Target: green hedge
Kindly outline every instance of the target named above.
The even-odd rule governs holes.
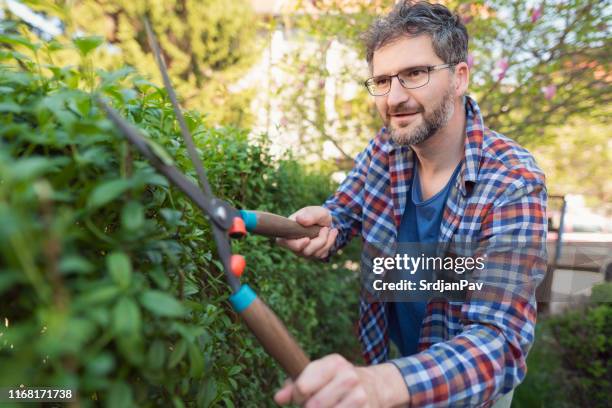
[[[562,408],[579,407],[608,407],[612,384],[612,283],[604,283],[593,287],[590,299],[583,304],[569,309],[562,314],[548,317],[539,322],[536,332],[536,340],[527,360],[528,373],[523,384],[519,386],[513,400],[513,408],[548,407]]]
[[[612,284],[603,284],[593,288],[591,303],[587,306],[569,311],[564,315],[553,318],[550,322],[552,334],[555,340],[555,348],[559,355],[563,369],[560,373],[562,382],[568,391],[569,399],[577,406],[602,407],[609,406],[612,389],[612,305],[610,296]]]
[[[115,72],[94,71],[86,54],[98,43],[82,38],[77,44],[85,59],[83,64],[74,68],[38,63],[18,49],[51,55],[62,48],[57,43],[33,44],[21,35],[3,33],[0,40],[10,47],[0,50],[0,346],[0,386],[63,386],[77,388],[81,405],[132,406],[268,406],[284,375],[256,342],[227,304],[228,292],[211,238],[209,223],[189,200],[164,180],[127,144],[92,102],[92,90],[100,91],[127,117],[168,152],[182,170],[195,180],[166,93],[127,69]],[[233,246],[247,258],[248,265],[245,278],[278,313],[309,354],[317,357],[337,350],[354,357],[356,348],[351,325],[356,316],[357,280],[355,273],[343,267],[346,255],[326,264],[304,261],[279,248],[267,239],[251,236]],[[305,172],[291,157],[272,159],[266,137],[250,142],[244,129],[206,128],[204,119],[195,112],[187,112],[187,119],[215,192],[238,207],[266,210],[286,215],[303,206],[320,203],[334,189],[327,176]]]

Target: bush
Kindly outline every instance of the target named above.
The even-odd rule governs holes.
[[[127,69],[114,72],[93,71],[87,68],[39,64],[25,53],[53,53],[62,48],[57,44],[33,44],[18,34],[2,34],[0,41],[12,47],[0,51],[0,294],[0,385],[61,386],[77,389],[81,405],[132,406],[271,406],[271,394],[285,376],[250,335],[226,301],[230,292],[222,276],[207,221],[192,203],[151,168],[112,127],[93,102],[90,90],[95,88],[174,158],[177,165],[195,181],[166,93]],[[234,245],[235,252],[244,254],[248,262],[246,279],[281,317],[308,353],[315,357],[337,350],[352,355],[356,345],[350,322],[356,316],[357,280],[353,272],[343,268],[345,257],[326,264],[302,261],[262,237],[251,237]],[[232,128],[209,129],[196,112],[187,112],[187,119],[215,192],[239,207],[267,210],[286,215],[304,205],[320,203],[334,189],[326,176],[306,172],[290,158],[272,159],[265,136],[249,142],[246,131]]]
[[[566,387],[571,401],[578,406],[601,407],[609,406],[609,399],[612,386],[612,305],[609,297],[605,302],[599,303],[599,293],[610,293],[611,284],[605,284],[593,288],[594,302],[585,307],[572,310],[561,316],[553,318],[550,322],[556,345],[563,367],[562,380]]]
[[[605,283],[593,287],[592,294],[587,303],[567,311],[561,315],[547,318],[539,324],[536,333],[536,341],[527,361],[528,373],[525,381],[518,389],[513,402],[514,407],[576,407],[609,407],[609,396],[612,389],[612,299],[612,283]]]

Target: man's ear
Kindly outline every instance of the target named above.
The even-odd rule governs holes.
[[[455,67],[455,73],[454,71],[455,79],[455,96],[462,96],[466,94],[468,89],[470,73],[469,68],[466,62],[459,62]]]

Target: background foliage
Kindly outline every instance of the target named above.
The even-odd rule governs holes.
[[[513,408],[548,407],[609,407],[609,396],[612,389],[612,306],[609,300],[612,295],[612,283],[605,283],[593,287],[591,296],[580,304],[574,305],[564,314],[547,318],[539,322],[536,331],[536,341],[527,359],[528,373],[523,384],[517,388],[513,400]]]
[[[13,47],[0,53],[0,297],[0,384],[54,385],[78,388],[82,406],[101,401],[107,406],[160,406],[271,405],[271,395],[284,376],[275,364],[270,360],[227,305],[229,290],[220,271],[207,221],[183,195],[173,188],[130,148],[92,102],[91,90],[105,94],[119,110],[175,158],[176,164],[194,178],[165,92],[128,70],[94,72],[90,62],[97,42],[85,37],[65,46],[78,48],[83,58],[78,67],[38,64],[36,56],[44,52],[51,57],[63,49],[59,43],[33,43],[18,34],[19,27],[5,24],[0,41]],[[345,257],[326,264],[304,262],[260,237],[250,237],[234,247],[248,259],[246,279],[276,311],[312,357],[343,350],[352,359],[355,347],[351,326],[356,313],[357,279],[343,266]],[[187,118],[216,193],[238,206],[287,214],[299,206],[322,201],[333,188],[326,177],[305,171],[289,157],[273,160],[265,137],[249,143],[246,131],[230,127],[209,128],[197,112],[188,112]]]
[[[610,101],[612,78],[610,71],[610,4],[597,0],[575,0],[569,1],[447,0],[441,2],[461,16],[470,36],[468,64],[471,68],[469,93],[479,102],[487,126],[520,142],[534,152],[538,161],[555,161],[559,156],[554,145],[561,145],[562,154],[579,167],[595,166],[601,169],[610,168]],[[274,97],[282,97],[282,132],[293,132],[299,136],[300,150],[318,165],[325,145],[339,155],[335,168],[351,169],[353,158],[382,126],[371,98],[361,84],[370,75],[364,60],[365,53],[360,36],[375,18],[390,10],[397,1],[333,0],[308,1],[300,0],[293,9],[287,8],[282,24],[287,37],[296,44],[277,65],[286,75],[286,80],[276,79]],[[564,180],[576,175],[571,165],[561,171],[551,165],[543,169],[557,188],[554,193],[588,193],[600,203],[609,203],[612,185],[596,177],[581,178],[580,182],[563,187]],[[602,130],[601,137],[584,137],[584,129],[592,126]],[[574,135],[581,138],[575,146],[565,141]],[[336,58],[341,62],[335,67],[330,61]]]
[[[250,89],[231,92],[229,88],[241,77],[258,56],[261,45],[257,40],[253,13],[248,0],[234,0],[229,2],[220,0],[150,1],[90,0],[86,1],[58,0],[51,1],[29,0],[23,2],[33,10],[51,18],[59,18],[62,33],[54,38],[58,41],[68,41],[77,35],[96,35],[106,44],[95,51],[95,68],[114,70],[128,64],[160,85],[162,81],[147,42],[142,16],[147,15],[162,48],[175,87],[185,106],[206,113],[208,123],[212,125],[227,124],[246,127],[253,121],[247,109],[253,93]],[[67,51],[55,56],[64,64],[78,64],[78,56]]]
[[[368,75],[360,35],[376,17],[388,11],[396,0],[296,0],[276,2],[284,6],[270,14],[255,14],[250,6],[258,0],[225,1],[217,0],[162,1],[144,0],[129,2],[117,0],[22,0],[25,4],[46,18],[60,18],[58,41],[68,41],[76,35],[97,35],[106,43],[95,50],[95,67],[114,70],[128,64],[149,77],[154,83],[161,84],[146,42],[139,14],[147,10],[166,54],[172,76],[185,105],[203,113],[208,124],[265,128],[278,146],[286,146],[293,140],[300,159],[313,168],[327,172],[350,169],[353,158],[382,125],[369,95],[361,84]],[[554,146],[563,145],[562,156],[574,158],[572,164],[581,168],[596,166],[601,169],[611,167],[609,138],[590,138],[587,145],[564,142],[592,126],[610,134],[610,46],[610,9],[607,3],[597,0],[442,0],[448,7],[461,15],[470,35],[469,63],[471,70],[470,93],[478,100],[488,126],[526,145],[542,163],[556,194],[577,193],[590,194],[590,202],[609,205],[612,185],[592,176],[565,187],[564,181],[577,175],[569,165],[561,169],[551,164],[558,156]],[[273,52],[275,33],[281,33],[288,47],[271,67],[260,70],[270,62],[263,51]],[[78,56],[67,51],[61,55],[62,64],[77,64]],[[41,62],[48,62],[45,55],[40,55]]]

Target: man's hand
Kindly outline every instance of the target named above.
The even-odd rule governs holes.
[[[350,363],[338,354],[332,354],[309,364],[295,382],[288,381],[275,395],[274,400],[280,405],[297,404],[306,408],[324,408],[328,407],[349,408],[382,408],[398,406],[408,403],[408,390],[398,369],[393,364],[384,364],[368,367],[357,367]]]
[[[278,244],[289,249],[295,253],[302,256],[323,259],[327,257],[330,249],[334,243],[338,234],[338,230],[334,228],[330,228],[332,220],[331,213],[326,208],[318,206],[310,206],[302,208],[292,215],[288,217],[303,226],[319,225],[323,227],[316,238],[303,238],[290,240],[284,239],[277,239]]]

